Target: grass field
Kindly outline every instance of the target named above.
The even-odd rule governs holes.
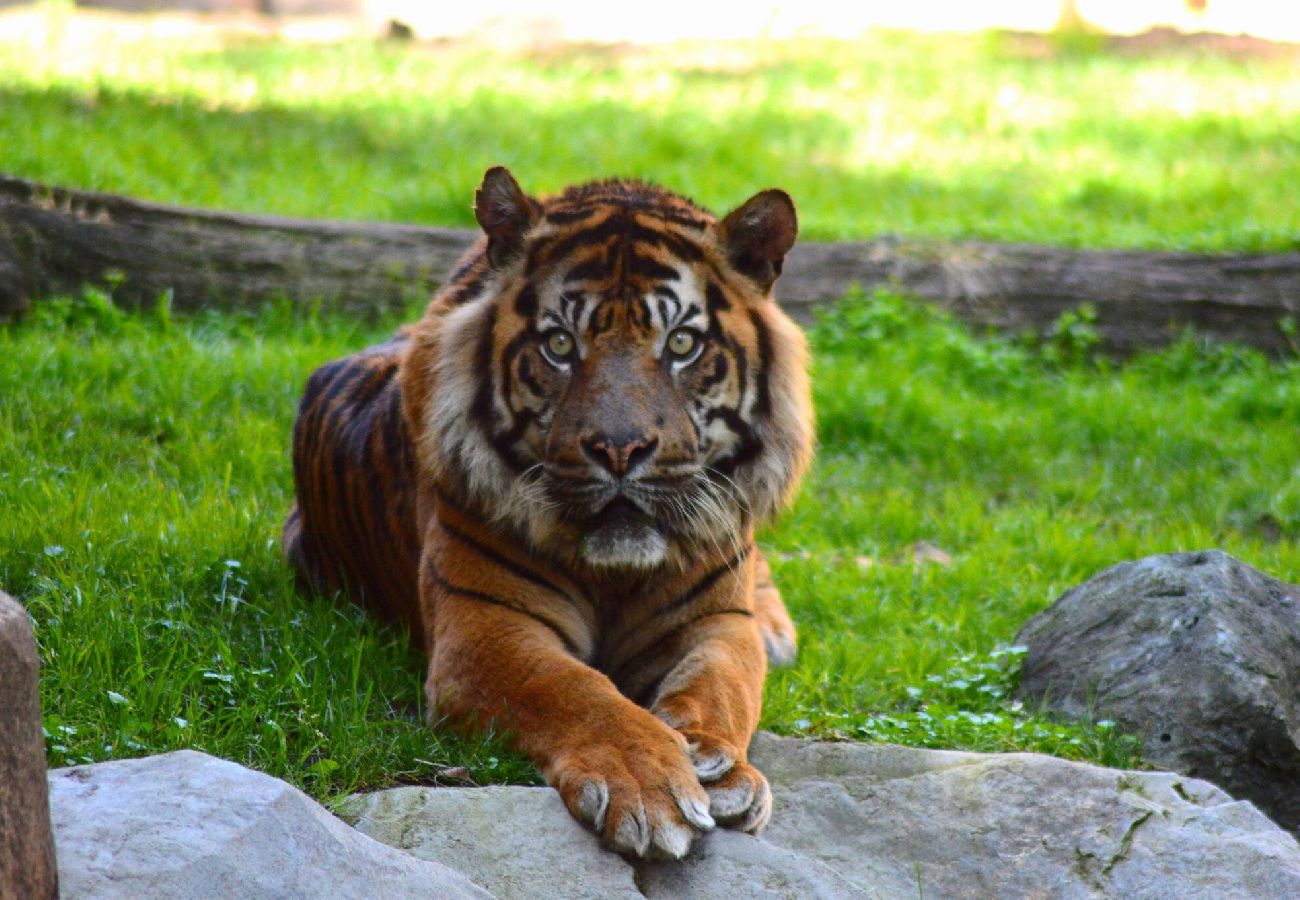
[[[117,191],[183,204],[297,215],[471,225],[470,198],[485,167],[509,164],[528,189],[546,192],[599,175],[633,175],[657,180],[721,211],[766,186],[784,186],[796,197],[806,237],[832,239],[892,232],[1087,246],[1277,249],[1300,247],[1300,69],[1293,56],[1239,57],[1188,52],[1112,55],[1085,44],[1001,36],[917,36],[887,33],[857,41],[554,50],[508,55],[461,43],[432,47],[362,43],[325,47],[241,43],[220,51],[187,51],[182,43],[29,45],[0,40],[0,170],[69,186]]]
[[[723,208],[772,183],[794,192],[807,236],[832,239],[887,231],[1087,245],[1276,249],[1299,246],[1300,70],[1286,62],[1185,54],[1122,58],[1049,41],[1030,47],[1008,38],[883,35],[859,42],[645,50],[591,48],[503,57],[466,47],[244,45],[200,54],[169,45],[105,46],[60,56],[0,41],[0,171],[171,202],[278,213],[468,225],[471,193],[487,164],[505,162],[539,191],[610,172],[647,176]],[[1133,744],[1106,724],[1057,725],[1009,698],[1020,662],[1013,635],[1028,616],[1101,567],[1146,554],[1218,546],[1284,579],[1300,580],[1300,355],[1273,362],[1247,351],[1183,343],[1121,364],[1091,359],[1088,317],[1074,317],[1043,345],[981,336],[897,298],[852,298],[814,330],[821,455],[797,507],[761,537],[804,637],[798,665],[770,676],[763,724],[773,730],[979,749],[1031,749],[1111,764],[1136,763]],[[461,765],[479,782],[532,780],[532,769],[493,740],[468,742],[423,726],[420,661],[400,636],[329,600],[297,594],[276,542],[291,491],[287,444],[296,399],[311,368],[385,335],[396,322],[360,323],[276,305],[250,315],[123,314],[94,288],[81,297],[43,301],[25,322],[0,327],[0,584],[26,602],[38,625],[50,761],[57,766],[193,746],[285,777],[321,796],[397,782],[446,780]]]

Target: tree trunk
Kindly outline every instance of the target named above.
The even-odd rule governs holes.
[[[39,297],[118,280],[113,297],[125,306],[148,306],[169,291],[175,310],[247,308],[281,297],[371,315],[428,295],[476,236],[474,231],[388,224],[312,221],[200,211],[146,203],[114,195],[66,190],[0,175],[0,318],[19,314]],[[971,324],[1000,330],[1046,332],[1061,314],[1087,303],[1096,308],[1098,332],[1106,349],[1121,353],[1165,343],[1189,326],[1213,338],[1247,344],[1277,353],[1291,346],[1279,323],[1286,317],[1300,317],[1300,253],[1263,255],[1081,250],[1024,245],[886,237],[860,242],[796,245],[777,289],[785,307],[805,322],[815,305],[838,299],[854,286],[892,291],[938,304]]]

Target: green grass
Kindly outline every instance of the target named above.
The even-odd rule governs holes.
[[[1067,587],[1112,563],[1152,553],[1217,546],[1290,581],[1300,576],[1300,360],[1271,362],[1247,350],[1202,348],[1190,341],[1120,366],[1078,359],[1089,332],[1085,321],[1043,347],[980,337],[921,307],[881,297],[853,299],[814,330],[821,450],[815,470],[795,509],[761,537],[803,636],[798,664],[769,677],[763,725],[779,731],[989,750],[1026,749],[1117,765],[1136,763],[1134,744],[1105,725],[1058,725],[1011,700],[1019,659],[1012,642],[1020,624]],[[531,780],[535,773],[495,741],[467,742],[422,724],[420,661],[399,635],[328,599],[300,596],[277,547],[278,530],[291,493],[287,443],[297,395],[312,366],[383,336],[392,323],[368,327],[274,307],[257,316],[205,316],[189,320],[119,312],[93,292],[80,301],[50,301],[25,323],[0,329],[0,579],[35,616],[43,664],[43,705],[52,765],[195,747],[286,777],[320,796],[399,782],[436,780],[442,766],[465,765],[479,782]],[[946,550],[953,564],[912,564],[912,548],[921,540]]]
[[[283,214],[471,225],[471,197],[485,167],[508,163],[530,190],[553,191],[575,181],[613,174],[643,176],[687,193],[721,212],[770,184],[787,187],[798,202],[806,237],[830,240],[889,232],[1072,245],[1277,250],[1300,246],[1300,69],[1288,58],[1236,58],[1189,52],[1123,56],[1006,36],[919,36],[885,33],[851,42],[756,43],[640,49],[597,47],[507,54],[474,46],[236,44],[222,51],[189,51],[176,43],[103,43],[69,49],[0,42],[0,170],[64,185],[130,193],[158,201]]]

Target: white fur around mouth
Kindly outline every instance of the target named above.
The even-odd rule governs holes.
[[[581,548],[583,559],[593,566],[649,568],[661,564],[667,553],[669,543],[667,537],[655,525],[631,519],[621,519],[599,525],[584,537]]]

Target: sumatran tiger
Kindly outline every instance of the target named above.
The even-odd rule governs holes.
[[[797,231],[794,204],[783,190],[764,190],[722,219],[663,189],[631,181],[600,181],[541,200],[526,195],[506,168],[489,169],[476,196],[475,215],[484,232],[416,323],[385,344],[323,366],[309,378],[292,436],[296,498],[282,537],[288,560],[314,590],[341,591],[382,617],[405,624],[427,652],[429,706],[461,728],[501,728],[530,757],[574,814],[619,853],[680,858],[698,834],[718,824],[756,833],[766,824],[773,806],[768,781],[747,760],[768,661],[786,662],[795,654],[795,630],[754,541],[754,528],[786,504],[810,461],[813,433],[804,337],[771,295]]]

